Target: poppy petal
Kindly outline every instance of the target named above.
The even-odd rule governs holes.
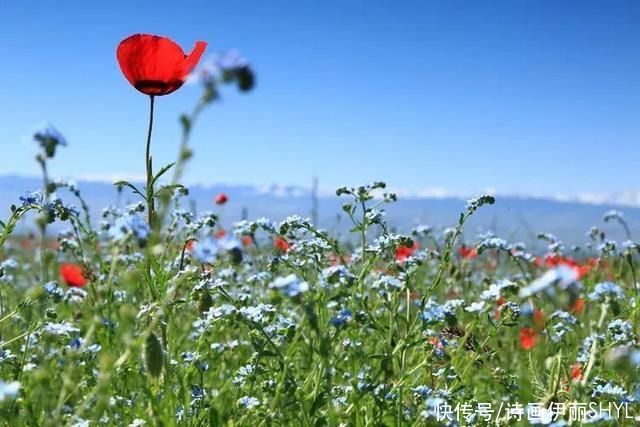
[[[521,346],[524,350],[528,350],[532,348],[536,345],[536,339],[537,333],[531,328],[525,327],[520,330],[520,338]]]
[[[195,67],[199,61],[206,48],[207,43],[203,41],[197,41],[191,53],[186,57],[185,62],[184,77],[192,71]]]

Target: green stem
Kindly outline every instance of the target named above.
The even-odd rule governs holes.
[[[192,129],[200,114],[206,105],[201,99],[194,108],[191,114],[187,119],[189,123],[183,129],[178,156],[174,166],[174,173],[170,183],[171,187],[178,185],[178,183],[184,172],[186,162],[187,162],[190,156],[189,147],[189,141]],[[162,204],[160,209],[155,219],[156,227],[159,230],[163,228],[164,221],[169,209],[169,204],[167,200],[167,203]]]
[[[366,258],[366,234],[367,230],[366,226],[367,222],[366,214],[367,212],[365,202],[361,200],[361,205],[363,218],[361,225],[361,261],[363,269],[364,269]]]
[[[178,157],[174,170],[174,175],[171,182],[172,185],[177,184],[181,177],[184,171],[184,165],[190,156],[188,146],[189,141],[192,129],[200,114],[206,105],[201,99],[194,108],[190,116],[188,116],[188,126],[184,128],[180,145]]]
[[[147,203],[148,223],[151,229],[152,229],[154,213],[154,198],[152,185],[153,177],[152,158],[150,150],[153,125],[154,105],[154,96],[150,95],[150,110],[148,132],[146,146],[146,154],[145,158],[147,182],[147,187],[146,191],[147,195]]]
[[[594,334],[591,334],[594,336],[592,345],[590,351],[588,362],[586,367],[584,373],[583,377],[581,381],[581,385],[584,386],[587,384],[589,376],[593,368],[596,361],[597,356],[598,342],[597,333],[602,327],[607,314],[609,309],[609,303],[605,303],[601,305],[601,311],[599,319],[597,324],[595,328],[596,329]]]
[[[152,278],[151,269],[151,258],[152,254],[151,249],[154,244],[154,202],[153,179],[153,171],[151,149],[151,141],[153,125],[154,101],[154,96],[150,95],[150,108],[148,132],[146,144],[146,152],[145,157],[147,184],[146,189],[147,215],[147,220],[149,227],[151,233],[148,246],[146,253],[146,267],[151,293],[155,300],[155,295]]]
[[[48,270],[46,260],[46,231],[48,218],[43,218],[39,224],[41,235],[41,245],[40,249],[41,267],[41,282],[44,283],[48,281]],[[47,207],[49,200],[49,180],[47,167],[45,158],[38,155],[38,160],[41,166],[43,177],[43,186],[44,184],[43,193],[44,197],[43,202],[43,206]]]
[[[464,224],[471,214],[469,211],[466,214],[462,215],[455,229],[453,236],[446,242],[439,267],[436,276],[428,287],[422,299],[421,307],[425,303],[442,281],[444,271],[449,266],[452,252],[457,241],[463,230]]]

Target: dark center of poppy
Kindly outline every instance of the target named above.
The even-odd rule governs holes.
[[[170,93],[174,91],[180,87],[184,82],[181,80],[164,81],[156,80],[138,80],[134,85],[136,89],[146,94],[153,95],[162,95]]]

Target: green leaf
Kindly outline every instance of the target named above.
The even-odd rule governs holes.
[[[220,416],[217,410],[212,406],[209,409],[208,415],[209,419],[209,425],[213,426],[216,425],[221,425],[222,423]]]
[[[139,194],[144,200],[147,200],[145,195],[134,185],[130,183],[127,181],[122,180],[114,183],[114,186],[125,186],[131,189],[135,194]]]
[[[387,356],[386,354],[382,354],[379,353],[375,354],[371,354],[367,356],[368,359],[375,360],[381,360],[387,358]]]
[[[163,167],[155,176],[152,180],[151,183],[151,187],[153,187],[153,186],[160,177],[173,167],[176,163],[177,162],[173,162]]]

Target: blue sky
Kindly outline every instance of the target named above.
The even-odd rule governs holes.
[[[192,183],[308,184],[315,173],[325,189],[383,179],[395,187],[413,190],[436,187],[456,192],[472,192],[491,187],[502,193],[611,192],[640,188],[640,1],[488,1],[331,1],[165,2],[161,1],[53,2],[27,0],[20,2],[3,2],[0,8],[0,43],[3,113],[0,117],[0,173],[37,174],[30,132],[42,121],[51,121],[70,142],[51,167],[55,175],[106,177],[115,174],[138,175],[142,174],[148,100],[129,85],[120,72],[114,52],[119,41],[132,33],[147,32],[171,36],[189,52],[197,39],[209,41],[208,55],[235,47],[249,59],[258,74],[256,91],[246,96],[226,88],[223,101],[207,110],[195,129],[192,144],[195,154],[187,176]],[[189,111],[199,95],[198,87],[184,87],[174,94],[158,99],[153,148],[156,165],[174,160],[179,139],[178,113]]]

